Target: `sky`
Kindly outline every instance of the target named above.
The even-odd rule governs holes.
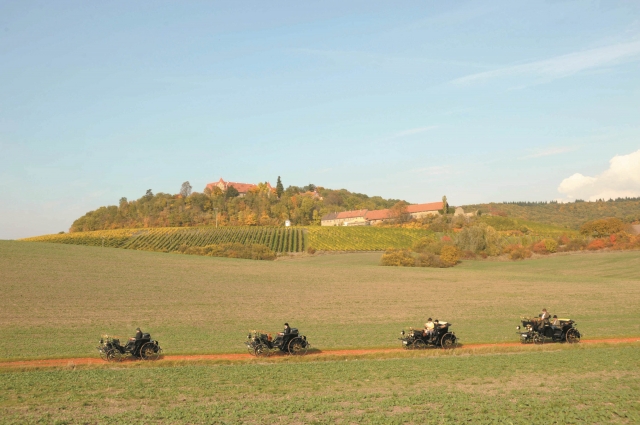
[[[451,205],[507,201],[590,200],[620,196],[640,196],[640,1],[453,1],[363,1],[281,2],[135,1],[88,2],[0,0],[0,240],[67,231],[74,219],[101,206],[117,204],[120,198],[137,199],[147,191],[177,193],[185,180],[198,192],[217,179],[253,183],[282,179],[284,185],[315,185],[404,200],[414,203],[438,201],[445,194]]]

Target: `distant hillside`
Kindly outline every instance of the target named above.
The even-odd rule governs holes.
[[[580,201],[569,203],[544,202],[540,203],[526,202],[478,204],[464,206],[463,208],[470,211],[479,210],[483,213],[490,213],[494,215],[511,217],[539,223],[544,223],[571,229],[577,229],[584,223],[591,220],[609,217],[616,217],[628,223],[640,222],[640,198],[628,198],[606,201],[588,202]]]
[[[293,225],[308,225],[319,224],[321,216],[330,212],[360,209],[368,209],[372,210],[390,208],[400,201],[395,199],[384,199],[378,196],[371,197],[343,189],[335,190],[309,185],[304,187],[290,186],[282,191],[281,196],[277,197],[277,191],[265,183],[256,185],[245,193],[239,194],[237,190],[207,190],[203,193],[189,192],[174,195],[163,193],[153,194],[151,190],[139,199],[132,201],[122,198],[118,205],[101,207],[84,215],[73,222],[70,231],[75,232],[114,229],[160,227],[183,227],[207,225],[234,226],[279,226],[289,219]]]

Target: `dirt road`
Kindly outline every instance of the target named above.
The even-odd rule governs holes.
[[[81,365],[102,364],[106,362],[97,357],[93,358],[89,357],[83,358],[72,358],[56,359],[12,361],[0,362],[0,368],[19,368],[42,367],[69,367]],[[234,361],[243,360],[251,360],[253,357],[247,353],[232,353],[228,354],[179,355],[165,355],[157,362],[184,361],[217,360],[230,360]],[[308,357],[347,356],[358,356],[370,354],[389,353],[399,353],[405,351],[401,348],[374,349],[368,349],[332,350],[315,350],[308,353]],[[462,349],[472,349],[494,347],[527,347],[518,342],[508,342],[510,343],[464,344],[459,347]],[[633,337],[631,338],[599,339],[595,340],[582,340],[579,344],[585,344],[606,343],[613,344],[633,342],[640,342],[640,337]],[[123,362],[135,362],[136,360],[127,358]]]

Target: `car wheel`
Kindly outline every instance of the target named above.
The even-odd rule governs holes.
[[[442,337],[440,344],[443,349],[451,349],[456,347],[456,339],[454,335],[452,334],[447,334]]]
[[[565,337],[566,342],[571,343],[578,343],[580,340],[580,336],[579,332],[575,329],[569,329],[566,334]]]
[[[301,338],[300,337],[296,337],[289,342],[288,346],[288,350],[289,354],[294,355],[302,355],[306,354],[307,350],[307,345],[305,341]]]
[[[159,348],[155,343],[149,342],[143,345],[140,349],[140,357],[144,360],[157,360],[160,354],[159,352]]]
[[[254,355],[257,357],[267,357],[270,355],[270,351],[268,347],[264,344],[257,344],[254,350]]]
[[[122,361],[123,357],[119,350],[115,349],[117,348],[112,348],[112,349],[106,352],[106,358],[108,362],[118,362]]]

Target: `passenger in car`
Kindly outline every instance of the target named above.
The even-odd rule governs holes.
[[[424,335],[428,337],[431,340],[433,338],[435,326],[434,321],[433,323],[432,318],[428,318],[428,320],[425,324],[425,326]]]

